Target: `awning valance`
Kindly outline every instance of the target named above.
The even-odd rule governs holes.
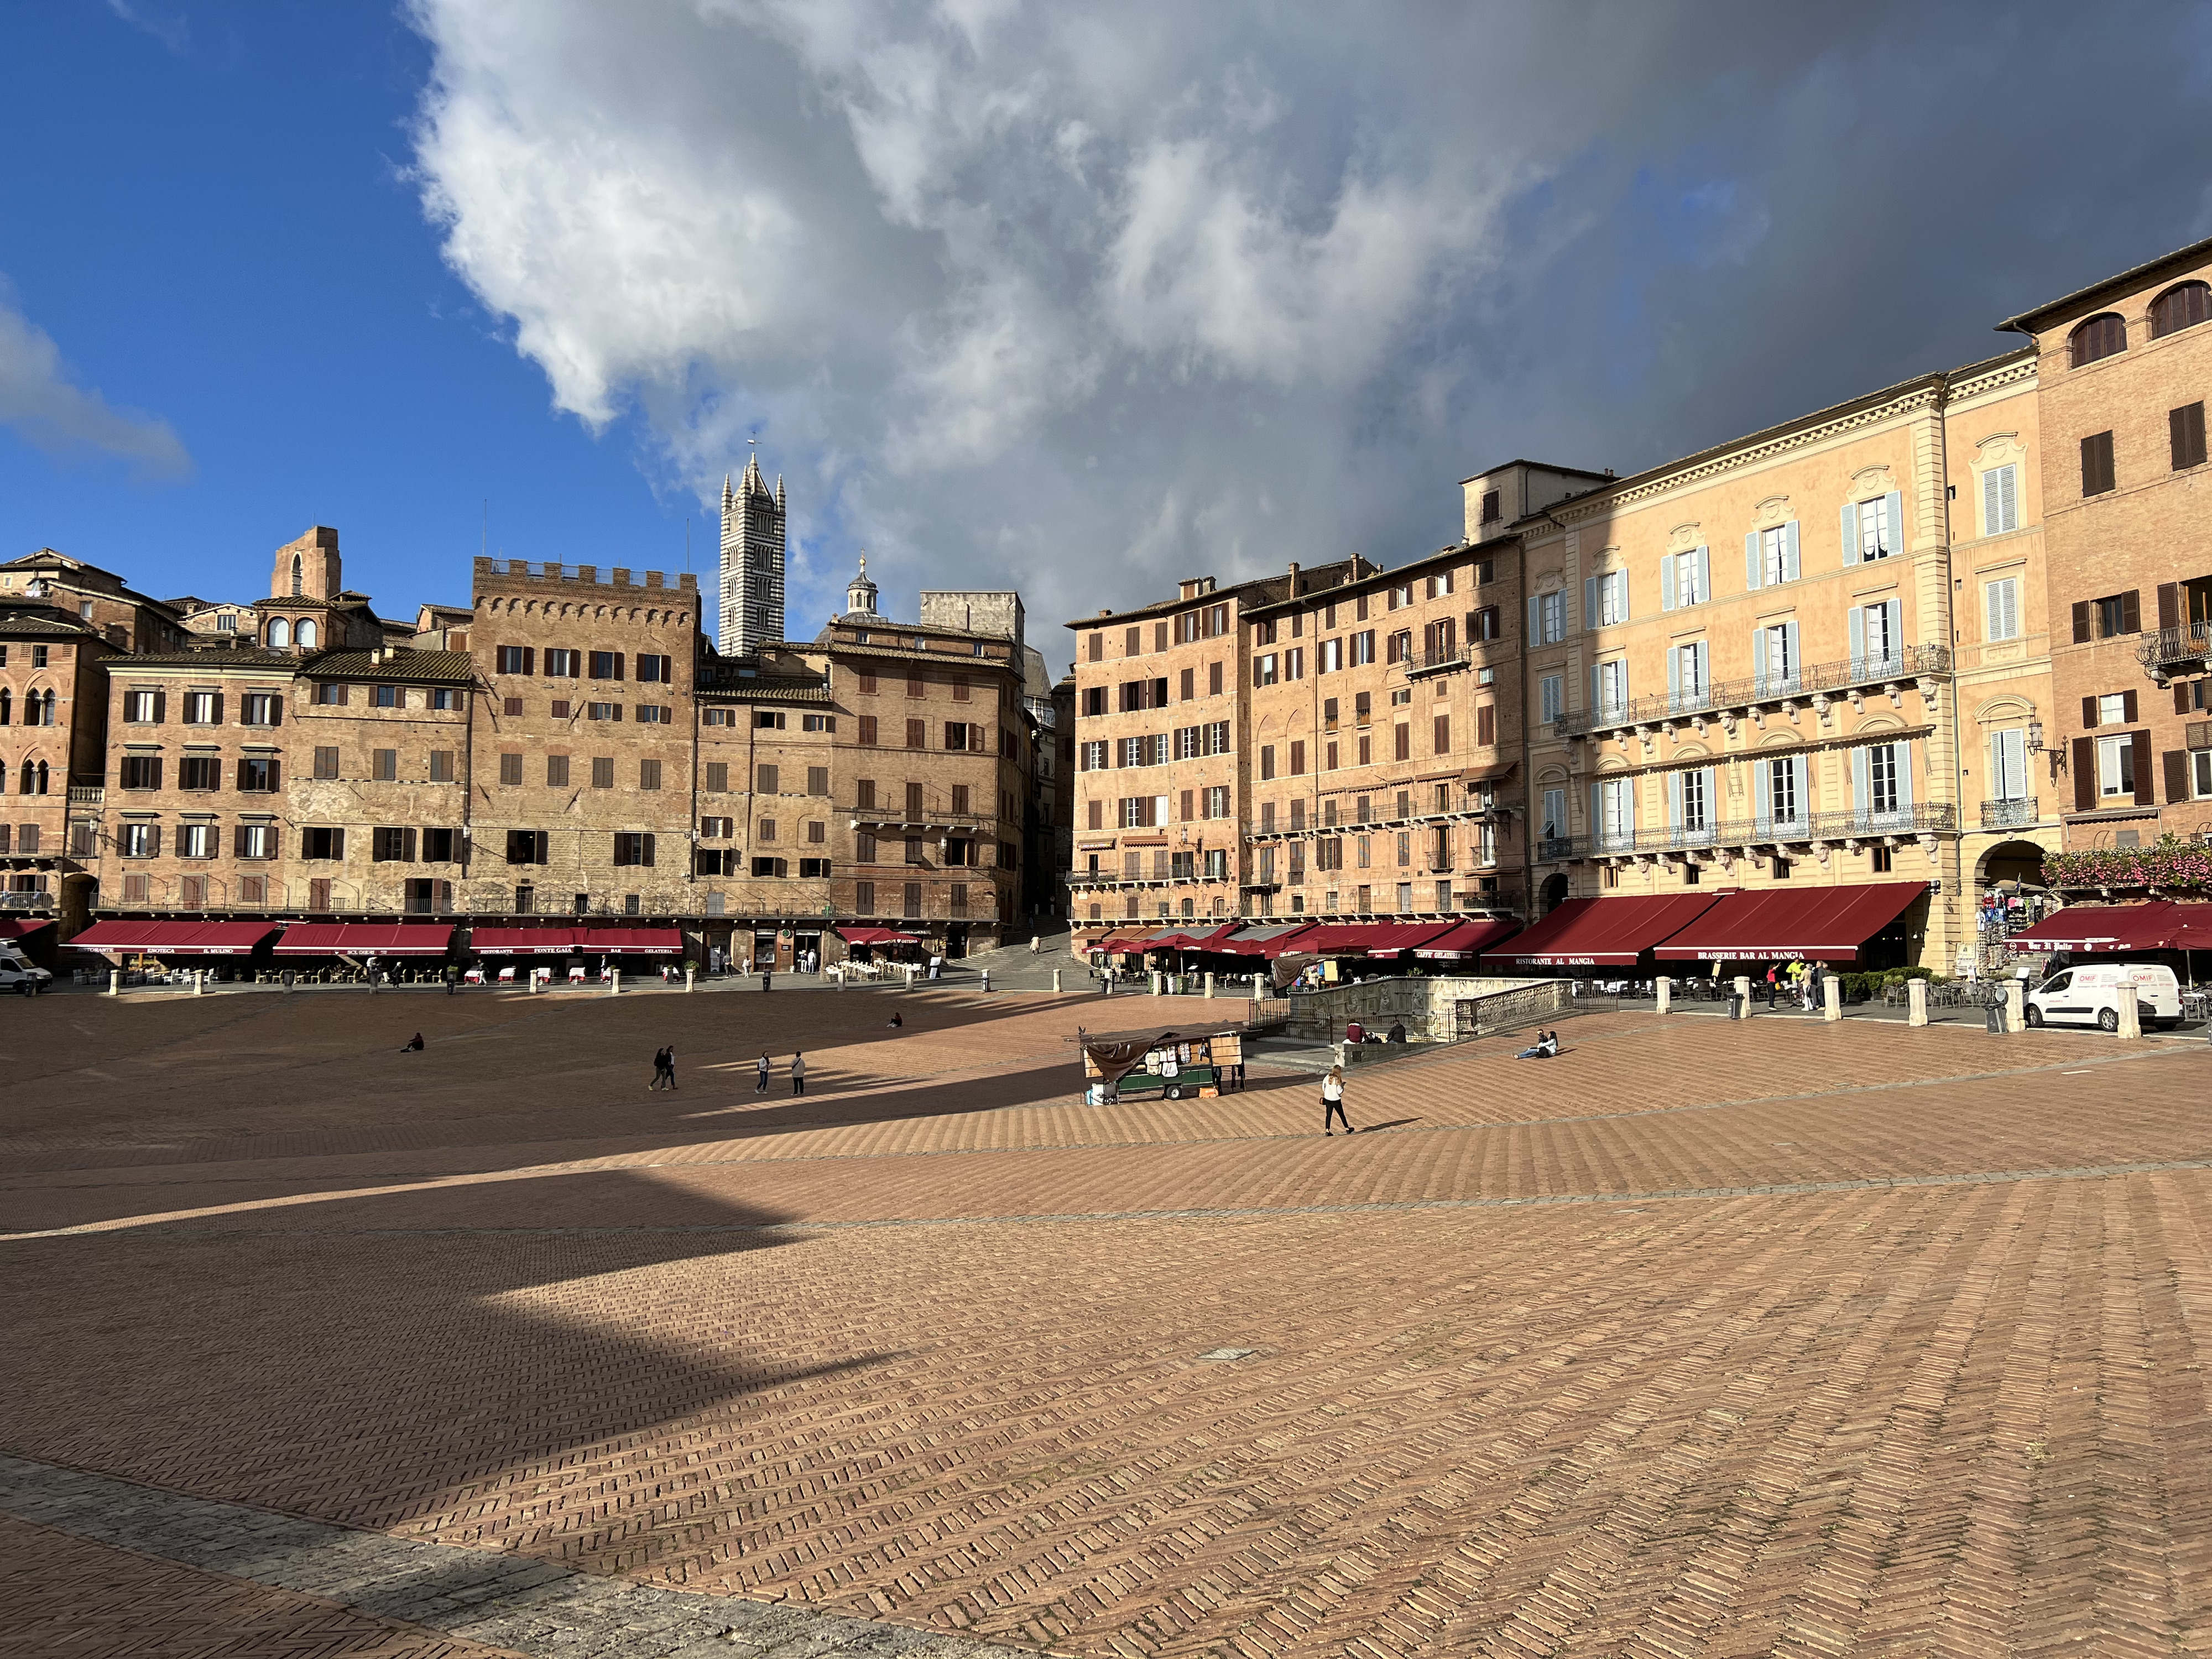
[[[1863,945],[1898,918],[1928,890],[1923,882],[1896,882],[1810,890],[1768,889],[1727,894],[1652,952],[1657,960],[1704,962],[1771,960],[1856,962]]]
[[[888,927],[861,926],[840,926],[834,930],[849,945],[871,945],[921,943],[918,937]]]
[[[1567,899],[1526,932],[1486,953],[1487,958],[1522,966],[1628,966],[1637,964],[1644,952],[1682,930],[1717,901],[1717,894],[1676,894],[1607,898]]]
[[[1271,960],[1285,953],[1285,950],[1307,948],[1304,941],[1316,925],[1305,921],[1282,924],[1244,927],[1212,947],[1224,954],[1262,957]]]
[[[319,955],[444,957],[454,930],[450,925],[364,923],[316,923],[289,927],[273,949],[276,955]]]
[[[113,953],[134,953],[160,956],[247,956],[277,928],[274,922],[210,922],[111,920],[97,922],[71,939],[71,946]]]
[[[1474,957],[1501,944],[1520,930],[1519,921],[1508,918],[1468,919],[1453,925],[1443,933],[1413,948],[1417,958],[1425,960],[1458,960]]]
[[[2009,937],[2007,942],[2014,949],[2035,953],[2100,953],[2169,948],[2172,934],[2188,921],[2174,914],[2185,908],[2165,900],[2137,904],[2071,907]],[[2212,906],[2189,906],[2187,909],[2212,911]]]

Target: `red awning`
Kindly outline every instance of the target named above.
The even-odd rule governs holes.
[[[1682,930],[1717,901],[1718,895],[1686,894],[1566,900],[1525,933],[1485,955],[1519,965],[1551,966],[1634,965],[1644,951]]]
[[[116,921],[99,921],[70,940],[72,946],[109,952],[132,952],[161,956],[241,956],[249,954],[276,929],[276,923]]]
[[[834,930],[849,945],[870,945],[899,944],[917,944],[921,942],[918,937],[885,927],[857,926],[840,926]]]
[[[454,930],[448,925],[364,923],[301,924],[289,927],[274,948],[274,954],[444,957]]]
[[[1656,959],[1668,961],[1810,960],[1854,963],[1863,945],[1889,925],[1928,890],[1925,882],[1895,882],[1808,890],[1770,889],[1728,894],[1653,951]]]
[[[1224,954],[1255,956],[1273,959],[1292,949],[1304,950],[1304,938],[1314,930],[1315,924],[1304,921],[1246,927],[1217,943],[1212,948]]]
[[[1519,921],[1508,918],[1467,919],[1451,926],[1445,933],[1415,947],[1416,958],[1426,960],[1449,960],[1471,957],[1498,945],[1520,930]]]
[[[2101,953],[2168,948],[2170,933],[2182,922],[2173,913],[2183,908],[2170,902],[2160,901],[2139,904],[2072,907],[2008,938],[2007,941],[2014,949],[2033,952]],[[2190,909],[2212,908],[2193,906]]]
[[[2177,903],[2170,921],[2172,929],[2171,942],[2172,948],[2186,950],[2212,950],[2212,903]]]
[[[1370,957],[1388,957],[1430,943],[1456,929],[1460,923],[1431,921],[1385,924],[1367,943],[1366,951]]]
[[[1093,946],[1092,950],[1108,954],[1131,955],[1141,954],[1148,947],[1146,942],[1151,936],[1148,933],[1119,933],[1109,935]]]
[[[520,956],[568,953],[572,948],[580,931],[569,926],[532,927],[476,927],[472,931],[469,947],[479,956]]]
[[[50,918],[0,918],[0,939],[14,939],[24,938],[31,933],[52,924]]]
[[[675,928],[619,928],[587,927],[575,929],[575,948],[589,954],[641,954],[680,955],[684,948],[681,931]]]

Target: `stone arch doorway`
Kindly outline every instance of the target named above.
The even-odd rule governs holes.
[[[2042,862],[2045,849],[2036,842],[2024,840],[2012,840],[1997,843],[1985,851],[1978,860],[1976,873],[1976,886],[1985,888],[2003,881],[2021,881],[2037,886],[2043,885]]]
[[[1565,873],[1555,873],[1546,879],[1540,889],[1539,903],[1539,915],[1547,915],[1567,899],[1568,880]]]

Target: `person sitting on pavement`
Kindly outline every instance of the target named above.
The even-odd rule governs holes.
[[[1401,1019],[1395,1020],[1387,1038],[1388,1043],[1402,1045],[1408,1042],[1406,1029]]]
[[[422,1034],[418,1031],[409,1042],[404,1045],[400,1052],[404,1053],[422,1051],[426,1046]]]
[[[1515,1055],[1516,1059],[1546,1058],[1555,1057],[1559,1052],[1559,1042],[1556,1031],[1546,1031],[1540,1030],[1537,1043]]]

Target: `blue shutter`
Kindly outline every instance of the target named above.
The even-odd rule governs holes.
[[[1901,660],[1903,644],[1901,624],[1901,599],[1893,599],[1886,602],[1885,608],[1887,613],[1886,629],[1892,660]]]
[[[1720,799],[1718,793],[1718,772],[1717,768],[1708,767],[1701,769],[1704,783],[1703,793],[1706,826],[1709,831],[1720,821]]]
[[[1794,620],[1784,623],[1785,641],[1784,647],[1788,663],[1788,678],[1793,684],[1802,681],[1804,668],[1800,646],[1799,624]]]
[[[1538,597],[1532,595],[1527,599],[1528,617],[1524,643],[1533,645],[1539,642],[1538,608],[1540,602]]]
[[[1597,627],[1596,586],[1596,577],[1587,577],[1583,583],[1583,612],[1582,623],[1584,631]]]
[[[1853,802],[1852,808],[1855,819],[1863,825],[1869,817],[1870,809],[1870,762],[1868,750],[1862,746],[1851,750]]]
[[[1626,571],[1618,572],[1613,579],[1617,585],[1619,604],[1617,620],[1625,623],[1631,619],[1632,614],[1630,598],[1630,577]]]
[[[1846,501],[1841,508],[1842,562],[1846,568],[1858,563],[1859,553],[1857,530],[1857,507],[1855,502]]]
[[[1759,590],[1762,585],[1758,532],[1753,532],[1745,535],[1745,550],[1747,569],[1747,586],[1749,590]]]
[[[1902,492],[1892,491],[1884,497],[1883,531],[1884,546],[1893,557],[1905,552],[1905,530],[1902,515]]]
[[[1797,580],[1801,574],[1799,520],[1792,519],[1784,526],[1783,573],[1785,580]]]
[[[1983,520],[1982,532],[1984,536],[1997,533],[2002,523],[2001,503],[2001,468],[1991,468],[1983,473]]]
[[[1668,825],[1670,830],[1680,832],[1683,821],[1683,784],[1680,774],[1669,774],[1668,779]]]
[[[1895,746],[1899,805],[1901,811],[1909,811],[1913,803],[1911,775],[1912,747],[1911,742],[1899,742]]]
[[[1674,607],[1676,580],[1676,562],[1679,556],[1670,555],[1662,558],[1661,564],[1661,602],[1662,612],[1670,611]]]
[[[1763,828],[1771,825],[1772,816],[1771,781],[1767,762],[1755,757],[1751,763],[1753,771],[1755,810],[1758,823]]]
[[[1848,612],[1850,653],[1855,672],[1861,672],[1867,655],[1865,619],[1862,607],[1854,605]]]
[[[1755,628],[1753,634],[1753,654],[1756,694],[1763,695],[1768,672],[1766,633],[1765,628]]]
[[[1671,647],[1667,650],[1668,686],[1671,706],[1679,706],[1681,693],[1679,647]]]
[[[1698,690],[1701,699],[1709,700],[1712,695],[1713,683],[1710,661],[1710,647],[1707,642],[1702,640],[1696,642],[1695,647]]]
[[[1797,817],[1796,823],[1808,823],[1813,811],[1809,796],[1809,770],[1808,758],[1802,754],[1792,757],[1790,762],[1794,781],[1794,792]]]
[[[1712,592],[1711,586],[1709,545],[1701,544],[1695,551],[1696,567],[1695,595],[1700,600],[1710,599]]]

